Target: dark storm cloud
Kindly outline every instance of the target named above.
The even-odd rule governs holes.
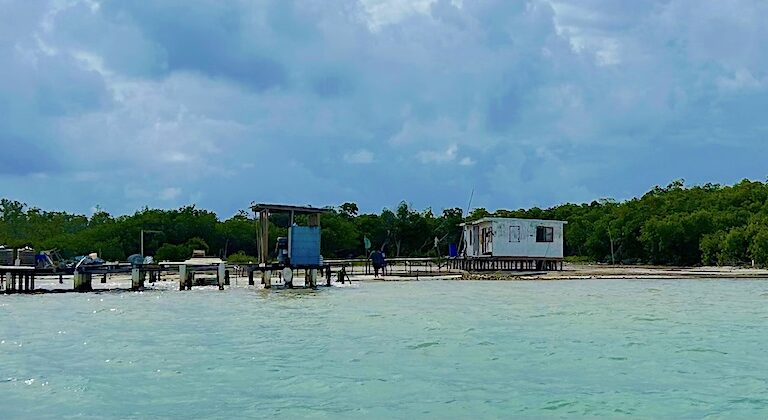
[[[118,213],[147,205],[172,206],[193,202],[228,213],[254,199],[324,205],[352,200],[373,211],[405,199],[420,207],[462,206],[474,187],[476,205],[510,208],[612,196],[627,197],[680,176],[694,182],[723,182],[766,175],[759,164],[768,130],[761,111],[768,106],[766,3],[746,0],[703,2],[688,0],[607,1],[404,0],[117,1],[73,0],[28,2],[0,1],[0,144],[6,152],[0,160],[0,189],[26,201],[85,210],[96,204]]]

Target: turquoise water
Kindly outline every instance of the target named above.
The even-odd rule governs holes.
[[[542,282],[480,282],[434,281],[365,284],[352,288],[334,288],[315,291],[266,291],[249,289],[129,292],[23,296],[0,296],[0,418],[78,417],[82,418],[233,417],[430,418],[555,417],[598,416],[767,418],[768,408],[768,281],[618,280]]]

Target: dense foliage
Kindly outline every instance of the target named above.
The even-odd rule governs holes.
[[[565,204],[546,210],[536,209],[495,212],[497,216],[525,217],[566,220],[566,255],[586,257],[592,261],[623,263],[645,263],[669,265],[739,265],[754,262],[762,267],[768,265],[768,184],[746,180],[732,186],[708,184],[702,186],[686,187],[681,179],[663,188],[657,186],[641,197],[623,202],[601,200],[586,204]],[[480,209],[471,214],[469,218],[482,216]]]
[[[226,220],[220,221],[215,213],[189,206],[174,210],[143,209],[132,215],[114,217],[99,209],[90,217],[59,212],[49,212],[36,208],[29,208],[20,202],[3,199],[0,203],[0,244],[15,248],[30,246],[38,250],[56,250],[65,258],[96,252],[104,259],[112,261],[123,261],[130,255],[141,252],[141,231],[144,230],[144,249],[146,255],[154,255],[157,260],[182,260],[188,258],[194,249],[203,249],[211,255],[225,256],[235,261],[254,261],[257,250],[257,222],[245,210]],[[462,221],[462,212],[458,209],[445,210],[441,216],[435,216],[431,210],[416,212],[403,202],[394,212],[386,209],[379,214],[358,214],[358,207],[352,203],[346,203],[322,216],[322,251],[325,258],[342,257],[355,257],[364,255],[364,237],[368,238],[373,247],[386,248],[393,255],[413,256],[418,255],[438,255],[434,245],[434,237],[439,237],[440,248],[447,248],[447,243],[457,243],[459,236],[458,224]],[[270,243],[273,247],[277,237],[287,235],[288,217],[282,213],[270,217]]]
[[[656,187],[641,197],[622,202],[606,199],[583,204],[566,204],[547,209],[498,210],[492,213],[482,208],[473,210],[466,218],[472,220],[486,216],[539,218],[566,220],[566,255],[602,262],[684,265],[748,264],[768,265],[768,184],[745,180],[733,186],[707,185],[686,187],[682,181],[676,181],[664,188]],[[258,254],[256,238],[257,224],[245,210],[226,220],[221,220],[212,212],[189,206],[174,210],[143,209],[132,215],[114,217],[103,211],[97,211],[90,217],[30,208],[19,202],[4,199],[0,201],[0,243],[13,247],[28,245],[40,250],[57,249],[64,257],[97,252],[106,260],[122,260],[140,250],[140,231],[145,229],[145,253],[160,259],[177,260],[190,255],[192,249],[206,249],[210,254],[230,257],[238,261],[248,261]],[[380,214],[360,214],[355,203],[345,203],[322,217],[322,253],[326,258],[363,256],[364,238],[368,238],[374,248],[384,249],[389,256],[446,255],[448,246],[459,242],[463,212],[460,208],[446,209],[437,215],[430,209],[418,211],[403,202],[394,210],[384,209]],[[288,220],[283,214],[270,217],[270,244],[286,233]]]

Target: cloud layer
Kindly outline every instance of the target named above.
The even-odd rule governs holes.
[[[166,207],[194,203],[229,215],[254,200],[322,205],[356,200],[363,209],[376,210],[404,199],[419,207],[462,207],[474,188],[474,205],[511,208],[641,194],[652,185],[681,177],[691,182],[732,182],[744,177],[763,178],[768,126],[761,114],[768,106],[768,55],[764,52],[768,31],[762,21],[768,5],[760,1],[730,0],[707,2],[680,0],[636,1],[372,0],[185,1],[139,2],[83,0],[22,1],[0,0],[0,179],[2,194],[48,208],[86,211],[96,205],[119,214],[148,205]]]

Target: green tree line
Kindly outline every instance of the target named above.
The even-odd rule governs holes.
[[[448,254],[448,245],[460,243],[460,222],[488,216],[567,220],[565,235],[565,255],[592,261],[632,264],[641,263],[668,265],[734,265],[754,263],[768,267],[768,183],[745,180],[731,186],[712,184],[687,187],[681,179],[664,187],[655,187],[641,197],[619,202],[608,198],[581,204],[565,204],[546,209],[537,208],[493,211],[478,207],[465,216],[460,208],[444,209],[437,214],[430,209],[418,210],[404,202],[394,209],[384,209],[378,213],[360,213],[356,203],[344,203],[322,216],[322,253],[325,258],[359,257],[365,255],[364,238],[368,238],[374,248],[382,249],[390,256],[431,256]],[[13,200],[3,199],[0,203],[0,243],[12,247],[31,246],[39,250],[56,249],[65,258],[97,251],[106,260],[121,261],[140,250],[141,230],[145,230],[145,253],[160,259],[186,259],[193,249],[204,249],[210,254],[237,260],[252,259],[257,253],[257,224],[250,212],[242,211],[223,221],[213,212],[188,206],[173,210],[143,209],[131,215],[113,216],[99,209],[91,216],[38,209]],[[270,247],[274,246],[277,237],[287,235],[287,215],[270,215]]]
[[[107,261],[124,261],[129,255],[140,253],[142,229],[144,232],[144,249],[146,255],[154,255],[157,260],[182,260],[190,257],[193,249],[203,249],[210,255],[226,257],[232,260],[254,260],[257,253],[257,222],[251,214],[242,210],[229,219],[220,220],[214,212],[190,206],[172,210],[143,209],[131,215],[113,216],[99,208],[92,216],[40,210],[17,201],[2,199],[0,203],[0,245],[16,248],[30,246],[38,250],[56,250],[65,259],[94,252]],[[449,209],[436,216],[431,210],[417,211],[403,202],[393,211],[386,208],[378,214],[359,214],[355,203],[345,203],[322,216],[322,253],[327,258],[342,258],[364,256],[364,238],[368,238],[373,247],[384,249],[392,255],[409,256],[436,255],[440,252],[434,247],[434,237],[439,237],[440,247],[447,249],[447,243],[457,243],[460,235],[458,225],[462,220],[461,209]],[[270,215],[269,245],[273,248],[278,236],[286,236],[289,220],[286,214]]]
[[[493,215],[503,217],[523,217],[564,220],[568,222],[565,229],[565,253],[569,256],[578,256],[590,261],[632,264],[641,263],[690,266],[695,265],[739,265],[755,263],[761,266],[768,266],[768,183],[746,180],[731,186],[712,184],[686,187],[683,180],[677,180],[664,187],[656,186],[641,197],[621,202],[605,199],[582,204],[566,204],[543,210],[536,208],[514,211],[498,210]],[[476,209],[468,218],[476,218],[488,214],[482,209]]]

